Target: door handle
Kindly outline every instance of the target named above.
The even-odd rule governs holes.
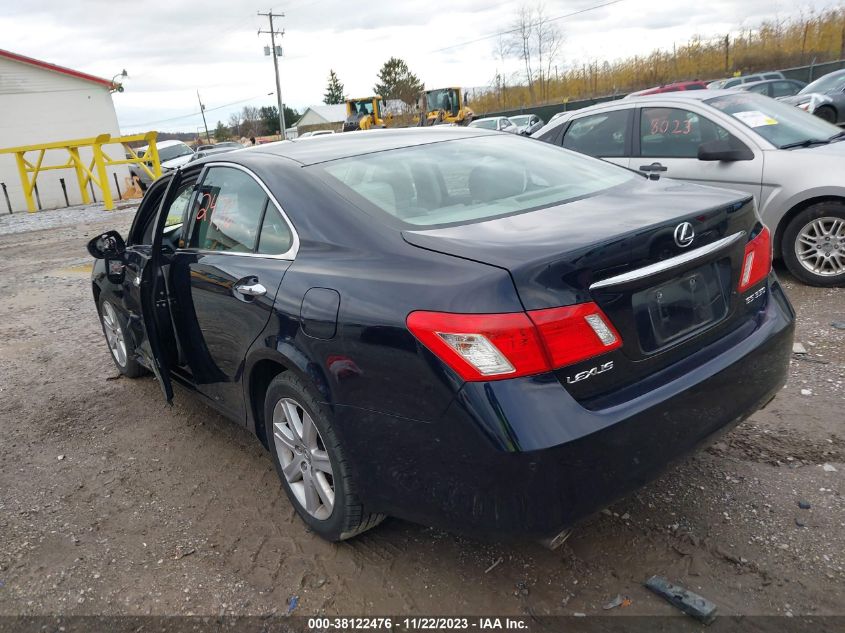
[[[262,296],[266,294],[267,290],[262,284],[257,282],[250,284],[242,284],[235,286],[235,291],[242,295],[252,297]]]
[[[641,165],[638,171],[645,172],[650,180],[659,180],[661,172],[667,172],[668,168],[657,161],[649,165]]]

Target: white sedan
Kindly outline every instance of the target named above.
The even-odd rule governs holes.
[[[515,125],[511,120],[506,117],[487,117],[474,120],[469,124],[469,127],[474,127],[493,130],[517,134],[519,133],[519,127]]]

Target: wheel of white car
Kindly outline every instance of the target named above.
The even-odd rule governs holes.
[[[139,377],[145,373],[144,369],[135,359],[135,349],[131,339],[126,330],[126,323],[119,311],[110,300],[103,298],[99,303],[99,314],[102,327],[113,361],[121,373],[131,378]]]
[[[845,285],[845,202],[822,202],[808,207],[794,217],[785,230],[782,245],[782,256],[791,273],[805,283],[817,286],[838,286]]]

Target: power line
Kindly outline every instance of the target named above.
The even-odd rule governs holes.
[[[124,127],[142,127],[175,121],[198,116],[202,113],[198,111],[165,119],[140,123],[129,124],[125,124]],[[205,112],[209,112],[218,110],[248,102],[263,96],[268,96],[273,93],[266,93],[268,94],[256,95],[251,97],[211,108],[205,108]]]
[[[568,18],[622,2],[625,0],[610,0],[610,1],[575,11],[539,22],[528,25],[530,27],[538,26],[546,23],[553,22]],[[437,53],[451,50],[490,39],[503,35],[518,32],[520,27],[493,33],[474,39],[430,51],[429,53]]]

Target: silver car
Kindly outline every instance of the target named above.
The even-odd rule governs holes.
[[[735,77],[726,78],[714,81],[707,84],[707,89],[726,89],[735,87],[742,84],[767,80],[784,79],[785,77],[782,72],[776,71],[765,72]]]
[[[825,75],[806,86],[794,96],[782,98],[784,102],[799,108],[832,123],[841,124],[845,123],[845,70],[838,70]]]
[[[506,117],[499,116],[501,117],[491,117],[476,119],[469,124],[469,127],[474,127],[500,131],[510,133],[519,134],[520,132],[519,127]]]
[[[509,116],[508,118],[513,124],[517,126],[519,133],[524,135],[529,136],[543,127],[544,123],[536,114],[522,114]]]
[[[747,192],[755,197],[761,217],[772,232],[775,256],[783,259],[792,273],[806,283],[823,286],[845,285],[845,141],[845,131],[789,105],[761,95],[733,90],[709,90],[659,94],[603,104],[565,113],[533,135],[533,137],[606,160],[655,178],[663,176]]]

